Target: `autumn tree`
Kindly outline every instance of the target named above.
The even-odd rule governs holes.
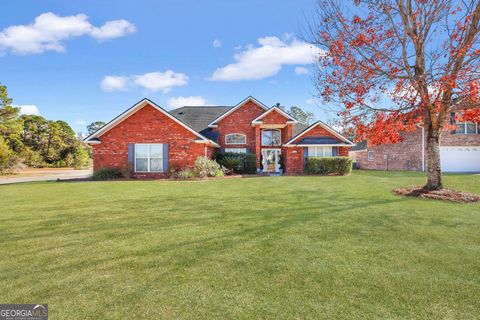
[[[359,139],[368,139],[371,144],[395,143],[402,140],[401,131],[414,131],[419,126],[423,126],[426,136],[427,190],[442,189],[439,140],[443,131],[447,129],[451,111],[461,107],[469,109],[464,114],[466,120],[476,121],[480,118],[479,105],[480,48],[479,44],[480,20],[480,1],[428,0],[355,0],[351,2],[340,0],[319,0],[314,18],[310,25],[311,42],[321,49],[315,81],[319,97],[330,104],[338,106],[340,114],[348,125],[354,126]]]

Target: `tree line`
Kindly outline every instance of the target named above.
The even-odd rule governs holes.
[[[10,172],[23,164],[30,167],[69,167],[80,168],[88,166],[90,161],[90,151],[89,147],[79,140],[71,127],[65,121],[59,120],[50,120],[38,115],[20,115],[20,109],[12,106],[12,99],[8,96],[7,87],[0,83],[0,173]]]

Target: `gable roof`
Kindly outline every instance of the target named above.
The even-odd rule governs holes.
[[[334,135],[334,136],[343,141],[345,146],[354,146],[355,144],[346,138],[329,126],[323,122],[321,121],[317,121],[308,127],[298,134],[293,136],[290,140],[285,143],[284,146],[293,146],[297,145],[292,143],[296,140],[307,133],[314,128],[318,126],[320,126]]]
[[[286,118],[288,119],[287,123],[298,123],[298,120],[297,120],[293,117],[280,108],[276,106],[273,106],[265,112],[260,115],[252,121],[252,124],[258,123],[262,123],[261,119],[271,112],[274,111],[275,111],[282,115]]]
[[[92,144],[99,143],[99,137],[113,128],[118,124],[145,106],[150,105],[163,114],[175,122],[179,124],[192,133],[198,137],[197,142],[204,143],[210,143],[215,146],[220,147],[215,142],[205,137],[199,133],[191,127],[174,116],[162,108],[152,101],[146,98],[144,98],[118,116],[113,119],[95,132],[86,137],[83,141]]]
[[[243,100],[232,108],[223,114],[211,121],[208,125],[208,127],[215,127],[217,122],[221,120],[238,109],[246,103],[250,101],[251,101],[258,105],[265,110],[266,110],[270,109],[265,105],[253,97],[252,96],[248,96],[247,98]]]
[[[223,114],[234,107],[232,106],[185,106],[169,111],[169,112],[178,119],[185,123],[194,129],[199,132],[207,128],[209,123]]]

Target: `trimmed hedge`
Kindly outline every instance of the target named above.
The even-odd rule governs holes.
[[[306,174],[319,175],[349,175],[352,170],[352,160],[348,157],[318,157],[316,158],[307,158],[304,171]]]
[[[93,177],[94,180],[109,180],[121,178],[123,177],[123,175],[122,171],[118,168],[103,168],[94,172]]]
[[[256,157],[254,153],[226,153],[219,153],[215,154],[215,159],[218,163],[232,172],[239,174],[257,174],[256,161]]]

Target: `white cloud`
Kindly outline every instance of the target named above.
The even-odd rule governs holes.
[[[182,73],[177,73],[171,70],[168,70],[164,72],[152,72],[139,75],[119,76],[107,75],[100,83],[101,88],[105,91],[124,91],[135,86],[139,86],[151,91],[161,91],[164,93],[168,93],[174,87],[187,85],[189,79],[187,75]]]
[[[297,75],[304,75],[309,73],[309,70],[307,68],[303,67],[297,66],[294,70]]]
[[[312,98],[310,98],[305,101],[306,103],[307,104],[313,105],[318,103],[317,102],[316,99]]]
[[[84,14],[80,14],[68,16],[59,16],[51,12],[47,12],[36,17],[33,23],[25,25],[16,25],[5,28],[0,33],[0,51],[9,51],[18,54],[36,54],[51,51],[63,52],[66,50],[63,41],[76,37],[85,36],[90,36],[100,40],[104,40],[111,39],[123,36],[129,33],[135,32],[135,26],[126,20],[119,20],[107,21],[102,27],[95,27],[88,21],[88,17]]]
[[[142,75],[137,75],[133,76],[134,82],[138,85],[143,87],[151,91],[163,91],[163,93],[169,92],[173,87],[186,85],[188,82],[188,76],[182,73],[176,73],[171,70],[168,70],[164,72],[156,72],[146,73]]]
[[[83,120],[79,120],[75,123],[82,126],[83,126],[87,124],[87,122]]]
[[[319,48],[304,42],[298,40],[290,34],[285,34],[282,39],[275,37],[264,37],[257,40],[259,46],[248,45],[243,48],[243,51],[234,55],[235,62],[215,70],[210,79],[216,81],[226,81],[253,80],[266,78],[275,75],[281,70],[284,65],[289,65],[310,64],[314,62],[314,57],[322,52]]]
[[[99,28],[93,28],[91,32],[91,36],[99,40],[105,40],[117,38],[122,37],[130,33],[134,33],[136,31],[136,27],[128,21],[123,19],[119,20],[109,21]]]
[[[125,76],[109,76],[111,75],[103,77],[105,78],[100,83],[102,89],[105,91],[124,91],[128,88],[129,78]]]
[[[223,44],[221,40],[217,39],[215,39],[212,44],[214,48],[218,48],[222,46]]]
[[[30,115],[39,115],[40,113],[38,107],[35,105],[15,105],[14,107],[20,108],[20,112],[21,114]]]
[[[170,98],[167,102],[170,108],[178,108],[184,106],[203,106],[207,104],[206,100],[204,97],[200,96],[192,96],[184,97],[180,96],[178,97],[174,97]]]

